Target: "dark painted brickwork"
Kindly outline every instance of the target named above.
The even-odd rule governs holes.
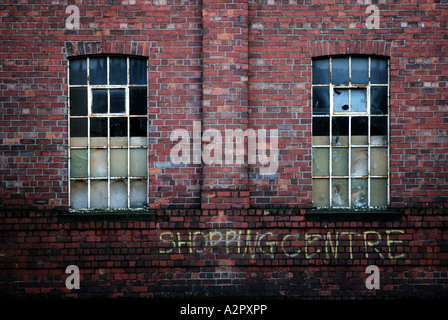
[[[316,298],[353,297],[419,297],[447,296],[448,282],[447,182],[448,74],[447,4],[430,1],[374,1],[379,10],[380,28],[367,29],[368,15],[364,1],[274,0],[217,0],[213,1],[147,0],[79,1],[80,29],[66,29],[66,1],[3,0],[0,6],[0,173],[0,295],[59,295],[73,297],[143,297],[183,295],[232,295]],[[148,58],[149,116],[149,210],[146,216],[68,214],[68,148],[67,59],[92,54],[124,54]],[[340,54],[384,55],[390,59],[390,189],[392,213],[358,218],[323,216],[315,218],[307,211],[311,206],[311,62],[314,57]],[[203,129],[278,129],[279,169],[270,176],[260,175],[260,164],[171,164],[170,151],[175,144],[169,137],[176,128],[193,132],[193,121],[199,121]],[[67,265],[77,265],[81,273],[81,289],[67,290],[65,284]],[[380,268],[381,289],[366,290],[366,266],[373,264]]]

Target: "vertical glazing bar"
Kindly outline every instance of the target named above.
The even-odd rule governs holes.
[[[387,114],[387,206],[391,205],[390,204],[390,59],[387,59],[387,73],[388,77],[387,90],[387,110],[386,108]]]
[[[367,204],[369,208],[371,204],[371,179],[370,175],[371,171],[370,165],[371,159],[371,149],[370,151],[371,138],[370,133],[371,135],[371,111],[370,113],[371,107],[370,95],[371,87],[371,71],[370,73],[371,65],[371,57],[368,57],[368,82],[366,94],[367,111],[368,125],[367,139],[368,139],[367,143],[368,151],[367,157],[368,161],[368,175],[367,200]]]
[[[351,207],[351,111],[352,113],[351,106],[351,94],[352,90],[348,88],[349,98],[349,113],[348,122],[349,120],[348,129],[348,190],[347,194],[348,200],[348,206]],[[351,88],[351,57],[349,57],[349,85]]]
[[[330,103],[329,114],[329,205],[330,209],[333,206],[332,201],[332,140],[332,130],[333,106],[333,87],[332,80],[333,82],[332,75],[332,57],[330,57],[329,69],[330,71],[330,79],[329,90],[330,90],[329,94],[330,100],[329,98]]]
[[[90,209],[91,195],[91,190],[90,169],[90,163],[91,159],[90,148],[90,120],[92,112],[91,111],[92,99],[92,95],[90,83],[90,58],[87,58],[87,91],[88,97],[87,105],[88,103],[87,131],[87,146],[88,158],[87,156],[88,161],[87,166],[88,172],[87,183],[88,181],[87,204],[87,208]]]
[[[107,90],[108,94],[108,107],[107,128],[107,193],[108,191],[107,198],[107,208],[110,208],[110,163],[111,165],[110,158],[110,89]],[[110,83],[109,78],[109,74],[110,64],[109,57],[107,57],[107,85],[111,84]]]
[[[70,130],[71,114],[70,93],[70,60],[68,60],[67,63],[67,79],[68,87],[67,85],[68,91],[67,95],[68,99],[67,103],[68,105],[68,146],[69,144],[68,153],[68,204],[70,208],[71,198],[71,177],[70,173],[71,165],[71,143]]]
[[[126,58],[127,62],[127,83],[125,91],[126,95],[126,100],[125,98],[126,104],[125,109],[127,121],[127,143],[128,147],[127,148],[127,208],[130,208],[130,182],[131,184],[130,177],[130,165],[131,161],[130,156],[130,99],[129,94],[130,94],[129,90],[130,78],[130,72],[129,68],[130,64],[129,57]]]

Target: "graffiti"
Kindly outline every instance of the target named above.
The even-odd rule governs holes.
[[[274,259],[276,253],[291,258],[322,259],[328,260],[333,259],[375,258],[395,260],[405,258],[405,254],[400,249],[404,246],[404,241],[400,239],[400,235],[404,234],[404,230],[386,230],[382,233],[370,230],[359,233],[348,231],[320,233],[295,233],[279,234],[250,230],[233,230],[215,231],[193,231],[183,234],[169,231],[161,233],[159,237],[160,243],[159,254],[175,254],[188,253],[193,254],[222,253],[245,256],[252,258],[264,256]]]

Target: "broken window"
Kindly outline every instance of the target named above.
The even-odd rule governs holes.
[[[141,58],[96,56],[94,57],[71,59],[69,63],[69,153],[69,192],[71,209],[140,209],[147,206],[148,184],[147,113],[147,75],[146,60]]]
[[[312,195],[313,206],[323,208],[387,207],[389,201],[388,182],[389,176],[388,159],[389,155],[388,134],[388,90],[389,80],[387,59],[376,57],[341,56],[337,57],[320,58],[313,60],[312,74],[313,78],[312,89],[312,167],[313,184]]]

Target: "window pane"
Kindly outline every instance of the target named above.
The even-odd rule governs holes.
[[[127,177],[127,169],[128,165],[127,164],[127,160],[128,150],[126,149],[111,149],[110,160],[111,158],[111,164],[110,175],[114,177]]]
[[[388,84],[387,59],[382,59],[372,58],[371,61],[371,83],[374,84]]]
[[[73,137],[87,137],[87,119],[85,118],[71,118],[70,121],[70,136]]]
[[[335,176],[347,176],[348,174],[348,148],[333,148],[332,151],[332,175]]]
[[[387,206],[387,192],[388,188],[387,183],[387,179],[378,179],[372,178],[370,181],[370,188],[371,186],[370,193],[371,191],[370,198],[370,205],[373,206]]]
[[[107,58],[105,57],[98,57],[94,58],[90,58],[89,63],[89,70],[90,74],[89,76],[90,84],[93,85],[100,85],[107,84]]]
[[[107,137],[107,118],[101,117],[103,118],[91,118],[90,121],[90,136],[93,137]]]
[[[70,60],[69,79],[70,85],[86,85],[87,83],[87,60],[85,59],[72,59],[74,60]]]
[[[371,90],[371,114],[379,115],[382,114],[387,114],[388,112],[387,86],[383,86],[373,87],[372,85]]]
[[[127,206],[127,184],[125,181],[121,180],[116,180],[114,181],[110,181],[112,182],[110,188],[111,195],[110,198],[110,204],[111,208],[126,208]]]
[[[345,89],[334,89],[334,98],[333,96],[334,102],[334,112],[349,112],[349,91]]]
[[[145,149],[131,149],[130,152],[130,172],[131,176],[138,177],[142,177],[147,176],[148,165],[147,164],[147,150]]]
[[[314,117],[312,120],[312,136],[313,134],[312,141],[313,145],[320,145],[318,144],[328,145],[329,143],[329,117]]]
[[[146,193],[147,187],[146,181],[142,180],[131,180],[130,193],[130,207],[134,208],[137,207],[143,207],[147,205]]]
[[[352,84],[367,84],[368,82],[368,58],[352,57],[351,62],[351,80]]]
[[[80,209],[87,208],[88,202],[88,186],[87,182],[81,181],[74,181],[70,186],[70,207],[74,209]]]
[[[70,88],[70,115],[73,116],[86,116],[87,114],[87,89],[86,87],[83,87],[79,88]]]
[[[371,117],[371,144],[374,145],[386,145],[387,143],[387,117]]]
[[[332,58],[332,83],[337,85],[340,84],[349,84],[349,59],[347,58]]]
[[[354,89],[352,90],[351,91],[351,109],[349,109],[353,112],[361,112],[365,113],[367,109],[366,106],[366,90],[364,89]]]
[[[351,122],[352,120],[351,127],[351,143],[354,145],[366,145],[368,142],[368,117],[352,117]]]
[[[387,167],[388,163],[388,155],[387,148],[371,148],[370,162],[371,174],[371,175],[376,176],[383,176],[387,175],[388,169]]]
[[[332,120],[332,144],[335,145],[348,145],[348,132],[349,122],[348,124],[349,118],[347,117],[333,117]]]
[[[110,84],[115,85],[122,85],[127,84],[127,59],[122,57],[110,57],[109,60],[109,65],[110,69],[109,74],[110,80]]]
[[[367,200],[368,198],[368,180],[366,179],[352,179],[351,182],[351,200],[352,206],[357,207],[366,207],[368,204]]]
[[[313,84],[329,84],[329,59],[320,59],[316,60],[313,60],[313,75],[312,73],[313,79]]]
[[[91,195],[90,202],[91,208],[107,208],[107,201],[108,189],[107,180],[92,180],[91,185]]]
[[[139,118],[141,117],[136,118],[132,117],[134,118],[130,118],[130,127],[131,125],[130,131],[131,139],[130,137],[131,145],[134,146],[146,146],[147,144],[147,118]]]
[[[318,115],[328,115],[329,113],[330,108],[329,97],[329,87],[313,87],[313,114]]]
[[[90,173],[91,177],[107,177],[107,170],[108,166],[107,159],[107,150],[105,149],[91,149],[90,156]]]
[[[333,206],[338,207],[347,207],[349,203],[348,198],[348,179],[333,179],[332,182],[332,198]]]
[[[115,90],[110,90],[110,113],[124,113],[125,111],[125,90],[123,89],[113,89]]]
[[[313,148],[312,161],[313,159],[312,168],[313,176],[328,176],[329,174],[329,148]]]
[[[133,87],[129,89],[130,101],[130,114],[133,115],[146,115],[147,113],[147,88],[145,87]]]
[[[110,120],[110,136],[113,137],[127,137],[127,118],[123,117],[111,117]]]
[[[94,89],[96,90],[92,90],[92,113],[107,113],[108,111],[107,105],[108,101],[108,90],[104,89]]]
[[[316,207],[329,207],[330,203],[329,202],[329,179],[313,179],[312,194],[312,198],[313,206]]]
[[[88,158],[87,149],[71,149],[70,152],[70,177],[87,177],[88,175]]]
[[[351,174],[354,176],[364,176],[368,174],[368,152],[367,148],[352,148],[351,151]]]
[[[146,84],[147,82],[147,77],[146,60],[142,59],[138,59],[130,58],[129,61],[130,83],[131,84]]]

